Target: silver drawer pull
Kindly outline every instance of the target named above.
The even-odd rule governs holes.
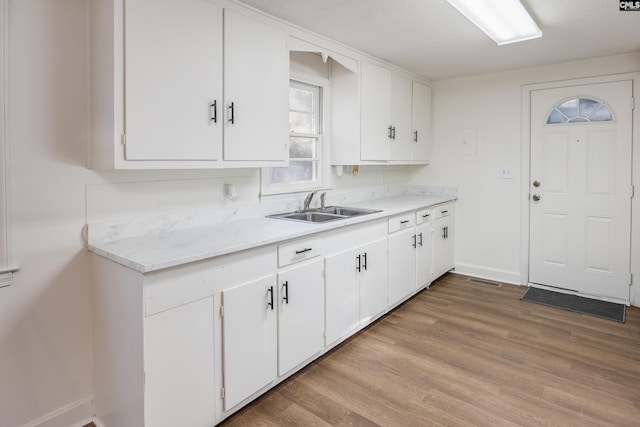
[[[312,248],[307,248],[300,250],[296,250],[295,253],[297,255],[307,252],[312,251]]]
[[[399,224],[404,224],[409,223],[409,220],[404,220],[399,222],[401,223]]]

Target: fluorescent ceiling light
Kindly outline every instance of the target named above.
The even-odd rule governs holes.
[[[519,0],[446,0],[499,45],[513,43],[541,37],[542,33],[540,29]]]

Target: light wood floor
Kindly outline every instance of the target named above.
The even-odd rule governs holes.
[[[550,426],[640,426],[640,308],[628,307],[624,324],[548,307],[519,300],[526,288],[512,285],[497,287],[466,281],[467,277],[449,274],[379,321],[307,367],[224,422],[224,426],[481,426],[539,425]]]

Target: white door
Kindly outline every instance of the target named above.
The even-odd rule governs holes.
[[[571,290],[591,295],[625,300],[629,299],[630,259],[632,109],[632,81],[622,81],[533,91],[531,95],[530,234],[529,282]]]
[[[279,302],[278,335],[278,374],[283,375],[313,356],[322,351],[324,347],[324,280],[322,276],[323,260],[319,258],[313,262],[289,269],[278,274]]]

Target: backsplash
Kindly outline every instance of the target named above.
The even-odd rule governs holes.
[[[162,215],[152,215],[123,220],[97,222],[88,224],[88,238],[111,241],[140,236],[145,234],[200,227],[212,224],[216,224],[260,217],[276,213],[294,211],[302,209],[304,197],[297,193],[286,200],[229,206],[223,206],[211,209],[196,209],[188,213],[177,213]],[[327,192],[326,205],[351,205],[363,201],[405,194],[444,196],[450,196],[457,197],[457,190],[451,187],[391,185],[362,188],[348,191],[335,191]],[[317,205],[318,201],[314,199],[312,207]]]

